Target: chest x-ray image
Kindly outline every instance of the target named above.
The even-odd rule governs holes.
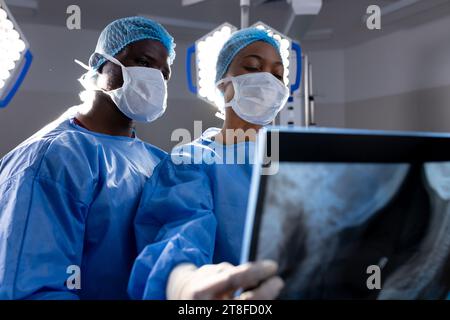
[[[436,299],[445,297],[449,286],[450,212],[450,163],[400,164],[291,163],[283,162],[277,175],[266,177],[262,192],[262,210],[254,228],[259,231],[254,244],[254,259],[273,259],[279,262],[281,275],[286,285],[280,298],[285,299]],[[368,266],[377,266],[381,285],[378,289],[367,285],[372,274],[368,271]]]

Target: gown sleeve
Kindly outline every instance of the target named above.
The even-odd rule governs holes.
[[[157,166],[153,175],[146,184],[137,213],[135,222],[137,246],[140,253],[134,264],[129,283],[128,292],[132,299],[166,299],[166,287],[169,276],[174,267],[182,263],[191,263],[199,266],[212,263],[217,222],[213,213],[213,199],[209,178],[200,165],[175,165],[169,156]]]
[[[79,299],[74,290],[69,289],[67,282],[73,274],[68,268],[73,265],[81,267],[84,234],[85,216],[88,207],[80,198],[79,188],[86,193],[91,192],[86,181],[93,181],[84,175],[85,170],[77,164],[84,163],[82,154],[74,155],[63,144],[55,148],[49,147],[37,166],[27,164],[32,150],[20,150],[0,165],[0,299],[58,299],[65,300]],[[7,167],[15,166],[19,171]]]

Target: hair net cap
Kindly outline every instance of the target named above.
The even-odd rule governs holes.
[[[175,58],[175,46],[174,39],[162,25],[150,19],[142,17],[128,17],[113,21],[103,30],[98,40],[97,46],[94,54],[91,55],[89,65],[92,69],[97,70],[106,62],[105,58],[101,56],[102,52],[114,57],[128,45],[134,42],[146,39],[155,40],[161,42],[168,51],[169,59],[169,63],[172,64]]]
[[[229,67],[236,55],[243,49],[253,43],[258,41],[262,41],[267,43],[271,45],[280,53],[280,45],[277,40],[270,36],[268,32],[264,30],[253,27],[249,28],[243,29],[233,34],[229,40],[225,43],[219,54],[217,63],[216,68],[216,82],[222,79],[228,70]]]

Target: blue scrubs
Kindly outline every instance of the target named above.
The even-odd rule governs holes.
[[[136,216],[136,222],[138,249],[141,253],[135,263],[129,285],[129,294],[134,299],[166,299],[165,292],[169,275],[176,265],[186,262],[200,266],[205,264],[225,262],[239,264],[252,169],[251,159],[254,153],[254,142],[246,142],[233,145],[225,145],[215,142],[211,138],[217,134],[219,129],[213,128],[206,131],[201,138],[190,144],[175,149],[172,154],[160,163],[151,179],[146,184]]]
[[[137,255],[133,223],[140,196],[145,182],[152,174],[154,168],[167,154],[137,138],[113,136],[91,132],[76,125],[72,117],[66,118],[62,117],[17,147],[3,158],[0,162],[0,299],[127,299],[127,285],[133,262]],[[73,272],[66,273],[71,265],[80,266],[81,290],[68,290],[66,282]]]

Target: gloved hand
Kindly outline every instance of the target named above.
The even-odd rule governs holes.
[[[275,299],[279,294],[284,285],[282,279],[276,275],[278,268],[277,263],[268,260],[259,262],[242,264],[244,265],[234,266],[228,263],[223,263],[215,265],[206,265],[199,268],[191,264],[183,264],[178,266],[171,272],[168,283],[166,295],[167,299],[176,300],[201,300],[224,299],[263,300]],[[240,289],[244,292],[235,298],[235,293]]]

